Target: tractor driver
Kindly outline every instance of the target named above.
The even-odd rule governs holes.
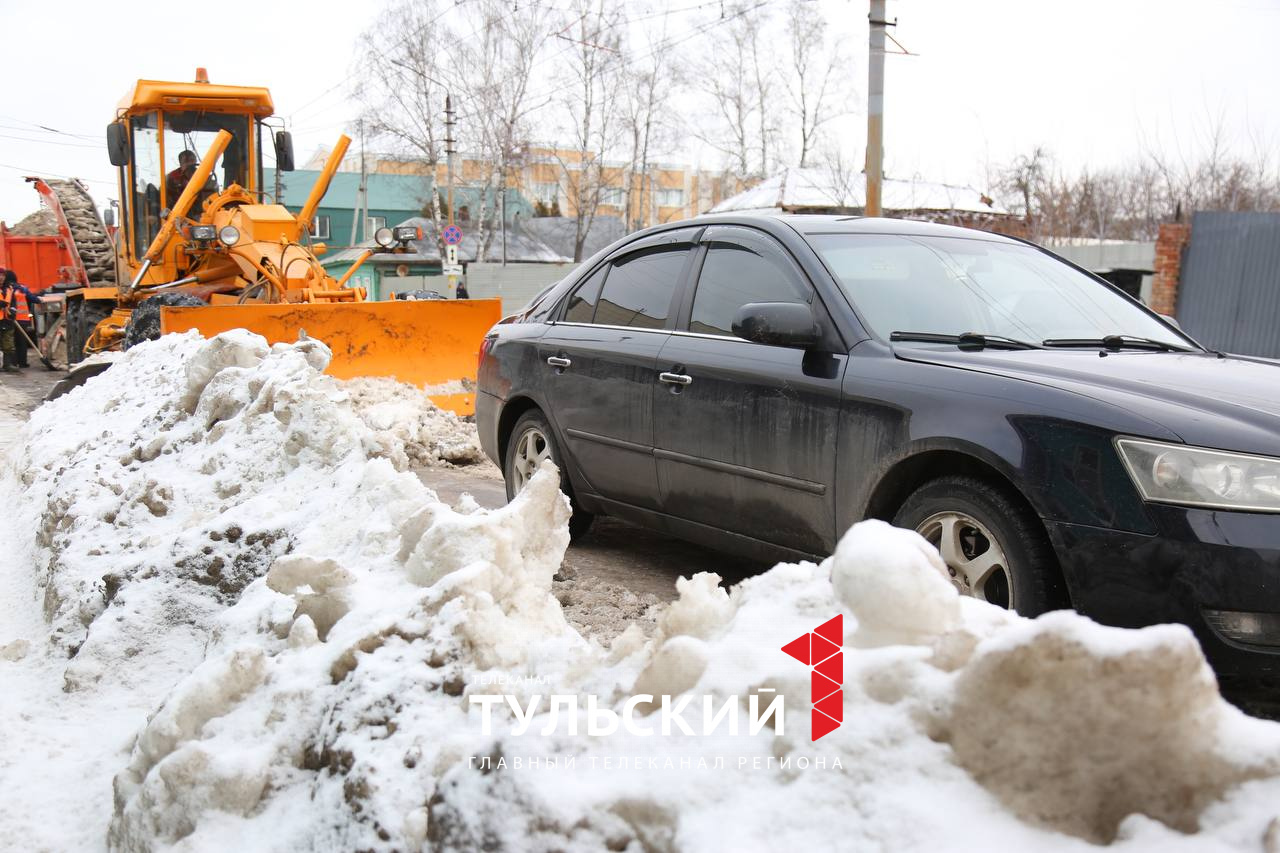
[[[197,169],[197,158],[194,152],[190,150],[184,150],[179,155],[179,166],[167,175],[167,203],[171,208],[185,189]],[[212,174],[202,194],[216,190]],[[201,199],[198,195],[193,208],[197,206]]]

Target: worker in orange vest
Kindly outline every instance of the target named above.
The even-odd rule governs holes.
[[[39,300],[30,290],[19,283],[15,272],[7,268],[0,279],[0,342],[0,349],[3,353],[3,371],[14,372],[27,366],[28,345],[26,339],[17,327],[19,323],[28,336],[34,333],[33,318],[30,308],[31,303]]]

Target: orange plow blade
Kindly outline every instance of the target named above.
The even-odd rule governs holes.
[[[337,378],[388,377],[423,388],[436,405],[464,416],[475,413],[475,383],[480,346],[487,331],[501,319],[501,302],[496,299],[297,304],[293,303],[162,308],[161,333],[196,330],[206,337],[241,327],[264,337],[270,343],[293,343],[301,333],[324,342],[334,353],[327,372]]]

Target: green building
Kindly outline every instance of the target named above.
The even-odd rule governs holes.
[[[344,172],[335,174],[317,211],[312,230],[313,239],[326,243],[331,250],[360,244],[371,239],[377,228],[395,225],[423,214],[430,204],[432,180],[420,175],[369,173],[366,177],[367,217],[366,228],[357,228],[352,240],[352,229],[361,177],[359,172]],[[283,203],[292,213],[300,211],[320,174],[319,170],[298,170],[283,173]],[[455,188],[455,204],[458,209],[457,223],[465,231],[469,230],[468,216],[480,210],[480,190],[460,185]],[[526,220],[533,215],[533,207],[518,190],[508,189],[506,201],[506,215],[508,223],[517,217]],[[274,191],[275,169],[265,169],[265,186],[269,195]]]

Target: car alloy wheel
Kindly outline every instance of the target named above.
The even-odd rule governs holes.
[[[937,548],[946,565],[953,584],[961,594],[977,598],[1005,608],[1016,609],[1017,599],[1005,550],[990,530],[975,518],[962,512],[948,511],[936,513],[923,520],[915,530]]]
[[[529,425],[519,435],[516,440],[515,456],[512,467],[515,480],[515,489],[516,493],[522,490],[527,482],[537,471],[542,462],[548,460],[555,462],[547,436],[535,425]]]

